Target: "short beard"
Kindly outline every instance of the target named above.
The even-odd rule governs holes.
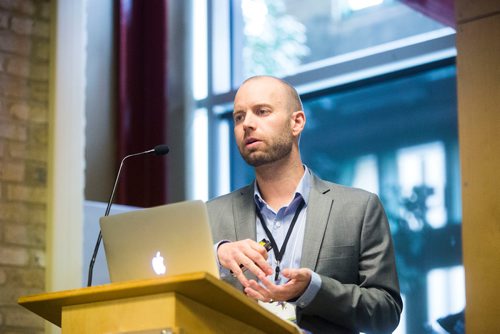
[[[245,156],[240,148],[240,153],[244,160],[250,165],[254,167],[258,167],[260,166],[278,161],[284,158],[289,155],[292,150],[293,146],[293,137],[287,133],[282,135],[273,142],[271,147],[267,151],[261,152],[257,151],[248,153]]]

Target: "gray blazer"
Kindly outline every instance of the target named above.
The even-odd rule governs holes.
[[[319,292],[309,305],[303,308],[297,306],[297,325],[314,333],[357,333],[361,331],[368,333],[389,333],[394,330],[399,322],[402,305],[391,237],[385,212],[377,196],[366,191],[342,186],[324,181],[314,175],[307,210],[306,223],[301,262],[301,267],[309,268],[320,275],[322,284]],[[256,239],[256,223],[255,206],[253,198],[253,184],[214,199],[207,203],[214,241],[229,240]],[[227,278],[228,282],[241,289],[239,282],[232,278]]]

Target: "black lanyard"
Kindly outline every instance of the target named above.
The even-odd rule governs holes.
[[[285,252],[288,241],[290,237],[295,224],[301,211],[305,204],[303,198],[296,211],[289,227],[284,241],[282,245],[281,249],[279,249],[276,242],[267,226],[263,217],[259,209],[256,204],[256,213],[267,236],[270,240],[275,257],[276,261],[275,276],[275,281],[278,281],[279,277],[280,269],[280,264]]]

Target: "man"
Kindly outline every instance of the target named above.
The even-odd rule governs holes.
[[[280,79],[267,76],[259,76],[248,79],[242,84],[235,97],[233,116],[236,142],[243,159],[255,168],[256,181],[248,186],[212,200],[207,203],[222,278],[242,290],[251,298],[276,305],[277,309],[294,307],[298,326],[314,333],[390,333],[398,325],[402,306],[391,238],[386,216],[377,196],[362,190],[345,187],[321,180],[302,164],[299,148],[299,137],[307,121],[296,89]],[[269,254],[258,241],[264,238],[270,239],[273,247]]]

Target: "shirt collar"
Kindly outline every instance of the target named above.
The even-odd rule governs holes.
[[[301,197],[304,201],[306,207],[308,204],[309,195],[311,187],[311,173],[307,166],[303,165],[304,169],[304,173],[299,183],[296,188],[294,197],[288,205],[294,201],[297,197]],[[260,209],[267,204],[263,199],[261,195],[256,181],[254,181],[254,199],[257,206]]]

